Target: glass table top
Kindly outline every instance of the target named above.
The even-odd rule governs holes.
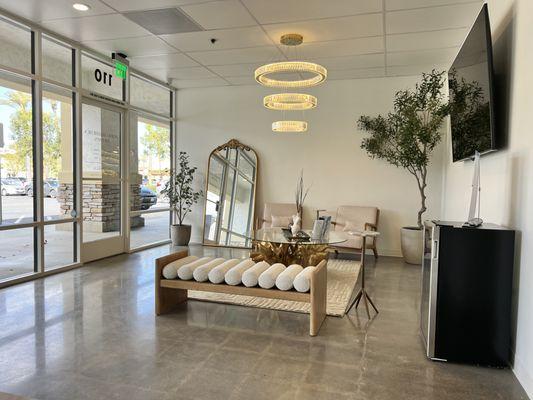
[[[336,231],[331,231],[322,238],[318,239],[300,240],[296,239],[290,240],[284,234],[281,228],[263,228],[252,232],[251,238],[256,241],[267,242],[282,244],[314,245],[321,245],[336,244],[344,242],[347,240],[346,234],[344,232]],[[311,236],[312,230],[301,230]]]

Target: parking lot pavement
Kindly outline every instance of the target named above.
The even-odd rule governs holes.
[[[1,209],[0,220],[2,224],[33,222],[33,197],[27,196],[0,196],[1,202]],[[45,219],[53,219],[53,216],[61,215],[60,205],[57,198],[44,198],[44,209]]]

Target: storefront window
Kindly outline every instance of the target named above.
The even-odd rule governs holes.
[[[0,65],[2,65],[21,70],[25,72],[31,72],[31,31],[28,29],[6,19],[0,18]]]
[[[130,128],[130,205],[131,212],[130,225],[131,232],[130,239],[130,247],[137,247],[169,238],[169,226],[170,218],[168,198],[161,193],[170,179],[170,127],[168,122],[162,122],[155,119],[133,114],[131,119]]]
[[[42,71],[43,77],[68,85],[73,85],[72,60],[72,48],[46,36],[42,36]]]
[[[43,99],[42,103],[43,123],[43,176],[44,214],[45,220],[71,218],[74,207],[74,184],[73,143],[72,96],[72,92],[45,84],[43,88]]]
[[[130,79],[130,101],[131,105],[159,114],[167,116],[170,116],[170,91],[167,89],[131,74]]]
[[[83,89],[96,93],[115,100],[123,101],[123,80],[115,76],[115,70],[112,65],[102,62],[86,54],[82,54],[81,62],[82,64],[82,85]]]
[[[27,192],[33,183],[33,136],[31,80],[4,73],[0,73],[0,195],[0,226],[25,223],[34,221],[34,211],[32,193]]]

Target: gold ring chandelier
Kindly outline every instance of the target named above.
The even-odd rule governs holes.
[[[265,107],[269,109],[276,110],[286,111],[299,110],[306,110],[314,108],[317,106],[317,97],[308,94],[294,93],[281,93],[265,96],[263,102]]]
[[[299,88],[315,86],[323,82],[327,77],[327,70],[322,66],[311,62],[293,61],[287,61],[283,62],[278,62],[264,65],[256,69],[255,74],[255,80],[263,86],[283,88]],[[281,80],[270,78],[269,75],[276,73],[311,73],[315,75],[309,79],[291,80]]]
[[[318,64],[304,61],[285,61],[266,64],[256,69],[254,75],[256,81],[263,86],[283,88],[301,88],[314,86],[320,84],[326,80],[327,76],[327,69]],[[280,93],[264,97],[263,103],[266,108],[274,110],[289,111],[305,110],[315,108],[318,102],[316,97],[308,94],[294,93]],[[287,120],[285,121],[276,121],[272,123],[272,130],[275,132],[306,132],[308,127],[307,122],[295,120]],[[286,34],[281,37],[280,43],[287,46],[297,46],[303,43],[303,36],[298,34]],[[301,79],[291,80],[276,79],[271,76],[274,74],[285,74],[296,74],[300,75]],[[312,76],[308,78],[307,76],[302,77],[302,74],[311,74]]]
[[[303,121],[289,120],[283,120],[281,121],[276,121],[272,123],[272,131],[277,132],[307,132],[307,122]]]

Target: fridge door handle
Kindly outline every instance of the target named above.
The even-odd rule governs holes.
[[[438,244],[438,240],[434,240],[433,243],[433,248],[432,252],[433,256],[433,259],[437,259],[438,257],[438,251],[439,247]]]

